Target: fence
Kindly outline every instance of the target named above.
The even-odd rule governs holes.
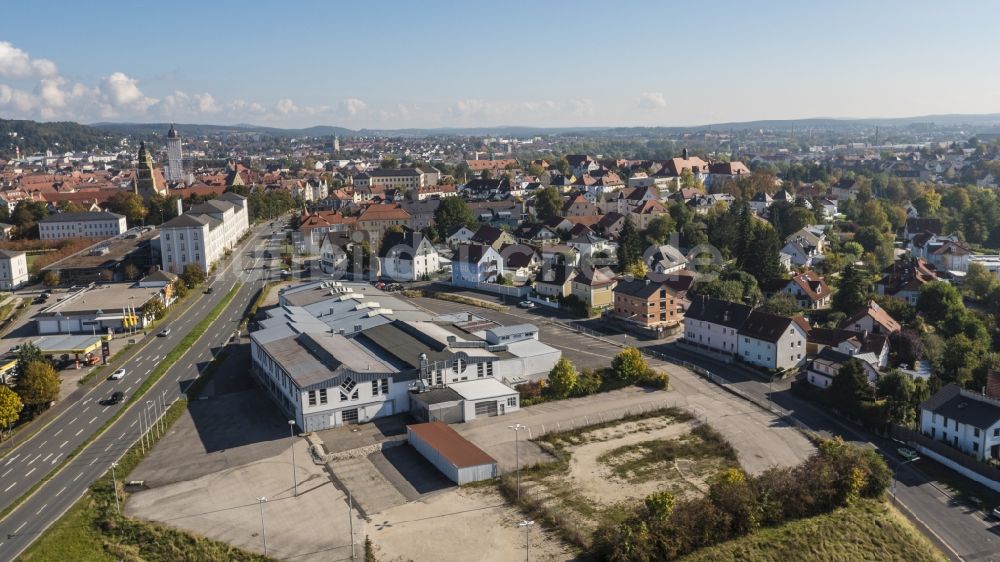
[[[518,287],[509,285],[502,285],[491,283],[474,282],[457,280],[451,280],[448,284],[457,287],[476,290],[500,295],[520,298],[526,296],[531,292],[531,287],[527,286],[522,286]]]

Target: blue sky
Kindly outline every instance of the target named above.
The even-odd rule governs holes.
[[[515,1],[505,2],[321,2],[149,1],[81,3],[64,0],[44,3],[20,2],[6,5],[0,27],[0,116],[10,118],[263,124],[290,128],[317,124],[387,128],[513,125],[556,126],[625,125],[678,125],[774,118],[907,116],[936,113],[1000,113],[999,2],[846,1],[830,2]]]

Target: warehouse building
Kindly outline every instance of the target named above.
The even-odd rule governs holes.
[[[169,288],[143,287],[127,284],[88,286],[39,311],[34,320],[39,335],[76,333],[97,334],[142,329],[148,321],[140,312],[143,305],[150,300],[166,301]]]
[[[562,354],[532,337],[538,330],[527,325],[517,328],[524,339],[495,344],[476,336],[477,325],[432,318],[412,305],[365,284],[333,282],[309,283],[281,292],[278,307],[268,310],[250,335],[254,376],[287,416],[308,432],[349,423],[360,423],[416,408],[421,418],[464,422],[479,416],[503,415],[519,408],[518,393],[509,386],[530,376],[542,376],[550,371]]]
[[[452,481],[460,485],[495,478],[498,474],[496,460],[491,457],[475,445],[462,437],[445,423],[438,421],[427,423],[407,425],[407,441],[415,449]]]

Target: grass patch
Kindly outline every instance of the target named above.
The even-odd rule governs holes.
[[[831,513],[791,522],[775,527],[763,529],[749,535],[698,551],[679,559],[685,562],[713,562],[719,560],[749,560],[763,562],[783,562],[789,560],[819,560],[838,561],[861,560],[905,560],[909,562],[942,562],[946,560],[905,518],[882,501],[863,500],[852,506],[835,510]]]
[[[686,435],[672,439],[658,439],[616,448],[599,456],[598,461],[610,467],[612,474],[619,479],[632,483],[640,483],[662,478],[665,471],[679,459],[684,459],[699,464],[704,461],[724,460],[723,467],[712,461],[710,470],[715,471],[738,466],[735,450],[720,434],[707,425],[699,425]]]
[[[123,406],[83,443],[73,451],[69,453],[57,467],[51,471],[28,490],[0,512],[0,518],[5,517],[49,480],[81,451],[87,447],[110,427],[116,421],[123,416],[131,404],[141,399],[144,393],[156,383],[207,329],[213,321],[217,319],[232,300],[242,284],[237,282],[225,297],[210,311],[209,315],[196,325],[167,355],[131,396]]]
[[[115,504],[115,488],[112,484],[109,471],[91,485],[87,493],[75,504],[34,543],[19,558],[25,561],[80,560],[94,561],[189,560],[226,562],[233,561],[268,561],[272,559],[236,548],[224,543],[144,521],[133,519],[117,514]],[[141,448],[135,444],[119,460],[116,468],[118,497],[123,506],[128,496],[124,489],[129,474],[145,458]],[[167,409],[164,419],[166,428],[171,427],[187,410],[188,400],[181,398]],[[220,354],[206,369],[201,378],[209,377],[225,359],[225,354]]]

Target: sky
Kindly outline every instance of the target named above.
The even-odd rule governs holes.
[[[492,2],[402,1],[307,1],[149,0],[85,2],[50,0],[6,4],[0,23],[0,118],[94,122],[246,123],[291,128],[325,125],[380,129],[487,126],[676,126],[750,120],[819,117],[899,117],[946,113],[1000,113],[1000,32],[1000,2],[897,0],[780,1],[774,0],[705,2],[550,0]]]

